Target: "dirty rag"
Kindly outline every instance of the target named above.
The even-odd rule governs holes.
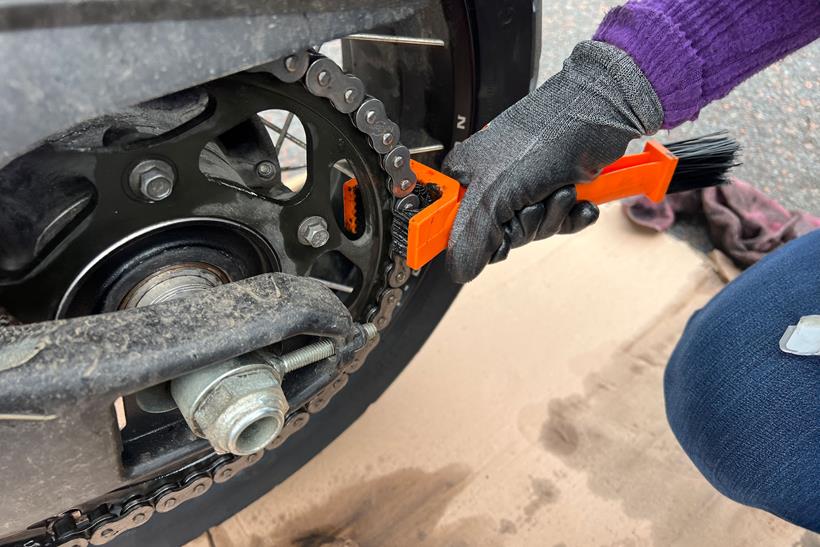
[[[678,214],[704,214],[713,244],[729,256],[741,267],[748,267],[776,248],[815,229],[820,228],[820,219],[804,211],[790,211],[769,196],[745,182],[735,179],[730,184],[669,195],[663,202],[656,204],[643,197],[623,201],[623,210],[628,218],[635,224],[658,231],[664,231],[670,228]]]

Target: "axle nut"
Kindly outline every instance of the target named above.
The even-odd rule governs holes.
[[[171,384],[171,392],[183,416],[194,433],[209,440],[217,453],[230,453],[238,455],[249,455],[261,450],[275,438],[283,427],[288,404],[278,376],[270,366],[253,360],[249,355],[238,358],[245,363],[230,360],[219,366],[205,368],[174,380]]]

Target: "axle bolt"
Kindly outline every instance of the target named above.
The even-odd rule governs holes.
[[[304,219],[300,224],[298,228],[298,241],[304,245],[315,248],[319,248],[325,245],[328,241],[330,237],[327,222],[321,216],[312,216]]]
[[[138,163],[132,170],[129,176],[129,184],[133,192],[139,197],[147,201],[154,202],[163,200],[170,196],[173,190],[175,179],[175,174],[172,166],[168,163],[162,160],[150,159]]]

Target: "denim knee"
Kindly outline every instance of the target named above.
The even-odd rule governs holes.
[[[769,256],[732,282],[691,319],[668,364],[664,380],[667,417],[671,427],[682,447],[708,481],[723,494],[739,502],[761,508],[806,528],[820,533],[820,357],[802,357],[785,354],[779,350],[778,342],[786,327],[795,324],[802,315],[820,314],[820,235],[819,231],[798,239]]]

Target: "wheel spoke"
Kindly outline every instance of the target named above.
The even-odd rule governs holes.
[[[346,36],[345,39],[350,40],[368,41],[375,42],[405,45],[427,46],[434,47],[446,47],[446,42],[440,39],[390,35],[385,35],[360,33]]]
[[[265,126],[277,133],[278,135],[275,145],[277,151],[281,151],[285,139],[289,140],[301,148],[306,150],[307,144],[303,141],[290,133],[289,134],[289,129],[295,116],[292,112],[289,112],[282,127],[280,127],[273,122],[263,116],[259,116],[259,118]]]
[[[311,277],[317,281],[318,281],[326,286],[332,290],[346,294],[350,294],[354,292],[355,288],[349,285],[342,284],[316,277]]]

